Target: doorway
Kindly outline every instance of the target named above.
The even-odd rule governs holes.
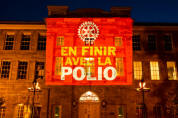
[[[97,95],[94,93],[90,91],[88,91],[83,94],[81,96],[79,100],[79,118],[100,118],[100,101]]]

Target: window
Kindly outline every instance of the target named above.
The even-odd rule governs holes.
[[[7,33],[6,38],[4,45],[4,50],[13,50],[14,39],[14,35],[10,35],[8,34]]]
[[[122,43],[122,38],[120,37],[115,37],[115,46],[120,46],[118,47],[122,46],[123,42]]]
[[[30,44],[30,35],[22,35],[22,37],[20,49],[23,50],[29,50]]]
[[[34,109],[34,117],[32,118],[40,118],[41,107],[39,106],[35,106]]]
[[[171,51],[172,49],[172,43],[171,36],[169,35],[165,35],[164,38],[164,47],[166,51]]]
[[[35,69],[35,79],[39,79],[37,78],[43,79],[44,77],[44,62],[36,62]]]
[[[46,50],[46,36],[41,34],[39,34],[38,39],[38,45],[37,49],[40,50]]]
[[[17,79],[26,79],[27,69],[27,67],[28,63],[26,62],[19,62],[18,65],[18,70]]]
[[[79,100],[81,101],[79,102],[99,102],[99,100],[98,96],[94,93],[90,91],[88,91],[83,94],[81,96]]]
[[[16,118],[29,118],[30,116],[30,106],[22,104],[18,104],[16,107]]]
[[[119,105],[117,111],[118,109],[117,113],[118,111],[118,115],[117,118],[126,118],[125,111],[125,106],[123,105]]]
[[[56,57],[55,66],[55,75],[61,75],[61,68],[63,64],[63,58],[59,57]]]
[[[5,107],[1,107],[0,110],[0,118],[5,118],[5,114],[6,108]]]
[[[153,108],[154,118],[162,118],[162,108],[160,104],[155,104],[155,106]]]
[[[159,72],[159,68],[158,63],[157,61],[151,61],[150,63],[151,75],[151,79],[154,80],[160,80]]]
[[[133,45],[133,50],[141,50],[140,43],[140,35],[135,35],[132,37]]]
[[[168,61],[167,64],[168,78],[168,80],[177,80],[177,74],[176,63],[173,61]]]
[[[62,112],[62,106],[61,105],[57,105],[55,106],[54,107],[54,118],[61,118]]]
[[[148,49],[151,50],[156,50],[156,40],[155,35],[148,35]]]
[[[94,45],[94,38],[85,38],[85,44],[86,46],[90,46]]]
[[[146,117],[146,110],[145,105],[141,104],[136,104],[136,114],[137,118],[142,118]]]
[[[142,62],[140,61],[134,61],[133,65],[134,63],[134,79],[139,80],[143,79],[142,78]]]
[[[8,61],[2,61],[1,63],[0,70],[1,78],[5,78],[8,79],[9,78],[10,68],[10,64],[12,64]]]
[[[123,76],[124,75],[124,71],[123,58],[116,58],[116,66],[117,76]]]
[[[85,63],[84,67],[86,72],[86,75],[90,76],[88,77],[94,76],[95,72],[95,67],[94,58],[85,58]]]
[[[56,45],[59,46],[63,46],[64,44],[64,37],[62,36],[58,36],[56,41]]]

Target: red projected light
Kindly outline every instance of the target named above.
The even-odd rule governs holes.
[[[49,85],[128,85],[132,84],[132,18],[122,18],[114,17],[112,18],[47,18],[47,39],[46,62],[46,84]]]

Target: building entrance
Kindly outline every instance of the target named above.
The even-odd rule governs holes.
[[[80,96],[79,105],[79,118],[100,118],[100,101],[97,95],[94,93],[90,91],[85,92],[87,93],[82,94],[81,98]]]

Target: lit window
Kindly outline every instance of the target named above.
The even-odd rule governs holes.
[[[6,108],[5,107],[1,107],[0,110],[0,118],[5,118],[5,114]]]
[[[16,107],[16,118],[29,118],[30,116],[30,106],[22,104],[18,104]]]
[[[166,51],[171,51],[172,49],[172,43],[171,36],[169,35],[165,35],[164,38],[164,47]]]
[[[63,58],[59,57],[56,57],[55,66],[55,75],[61,75],[61,68],[63,64]]]
[[[141,50],[140,43],[140,35],[135,35],[132,37],[133,49],[134,50]]]
[[[60,105],[57,106],[56,104],[54,107],[54,118],[61,118],[62,114],[62,106]]]
[[[62,36],[58,36],[56,41],[56,45],[59,46],[63,46],[64,44],[64,37]]]
[[[117,118],[126,118],[125,112],[124,105],[119,105],[118,108],[118,114]]]
[[[85,42],[84,40],[86,46],[90,46],[94,45],[94,38],[85,38]]]
[[[44,77],[44,62],[36,62],[35,69],[35,78],[38,79],[38,78],[43,79]]]
[[[40,50],[46,50],[46,35],[39,34],[38,39],[38,45],[37,49]]]
[[[18,70],[17,79],[26,79],[27,71],[27,67],[28,63],[26,62],[19,62],[18,65]]]
[[[156,40],[155,35],[148,35],[148,49],[151,50],[156,50]]]
[[[177,74],[176,63],[173,61],[168,61],[167,64],[168,78],[168,80],[177,80]]]
[[[0,64],[1,64],[0,67],[0,71],[1,79],[5,78],[8,79],[9,77],[10,70],[10,66],[11,62],[7,61],[2,61]]]
[[[134,61],[133,65],[134,63],[134,79],[139,80],[143,79],[142,78],[142,62],[140,61]]]
[[[23,50],[29,50],[30,46],[30,35],[22,35],[21,44],[20,49]]]
[[[80,102],[99,102],[99,100],[98,96],[94,93],[90,91],[85,92],[87,93],[82,94],[80,98]]]
[[[123,42],[122,43],[122,38],[120,37],[115,37],[115,46],[120,46],[118,47],[122,46]]]
[[[6,38],[4,45],[4,50],[13,50],[14,40],[14,35],[10,35],[8,34],[7,33]]]
[[[160,80],[159,71],[159,66],[157,61],[151,61],[150,63],[151,75],[151,79],[154,80]]]
[[[124,71],[123,58],[116,58],[116,66],[117,76],[123,76],[124,75]]]

